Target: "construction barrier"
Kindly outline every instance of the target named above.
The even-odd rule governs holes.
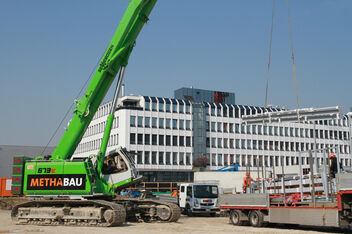
[[[12,178],[6,177],[2,178],[0,178],[0,197],[6,197],[15,196],[11,194]]]

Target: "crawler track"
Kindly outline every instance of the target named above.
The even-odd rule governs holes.
[[[12,210],[11,215],[13,220],[18,224],[50,225],[54,226],[56,225],[91,226],[101,226],[103,227],[118,226],[125,222],[126,216],[126,212],[123,206],[115,203],[102,200],[36,200],[15,206]]]
[[[164,222],[177,222],[180,217],[181,213],[179,206],[173,203],[162,202],[154,200],[144,199],[119,199],[114,201],[119,204],[124,205],[127,212],[127,220],[135,220],[147,222],[159,221]]]

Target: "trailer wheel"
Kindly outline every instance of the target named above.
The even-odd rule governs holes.
[[[230,213],[230,221],[231,221],[233,225],[241,226],[245,225],[245,221],[241,220],[241,216],[243,215],[242,211],[238,210],[232,210]]]
[[[249,213],[249,221],[251,225],[251,226],[258,227],[263,227],[264,225],[264,217],[263,213],[257,210],[254,210]]]

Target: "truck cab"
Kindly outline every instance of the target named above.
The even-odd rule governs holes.
[[[215,184],[211,184],[183,183],[179,185],[178,203],[183,212],[189,216],[193,216],[193,214],[200,213],[204,213],[209,214],[212,216],[216,216],[216,212],[220,211],[219,210],[218,201],[218,186]]]

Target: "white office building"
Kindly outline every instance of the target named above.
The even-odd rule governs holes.
[[[240,116],[262,113],[263,108],[230,103],[220,96],[222,103],[216,102],[196,102],[187,96],[187,99],[178,99],[143,96],[125,96],[120,99],[108,147],[108,151],[112,150],[119,145],[127,148],[127,150],[135,152],[135,160],[137,169],[150,181],[190,181],[193,176],[192,170],[194,160],[199,157],[206,157],[208,161],[207,169],[216,170],[237,163],[241,171],[247,167],[257,167],[263,164],[267,167],[283,165],[288,166],[298,164],[298,153],[302,151],[303,165],[308,163],[308,150],[321,149],[329,147],[334,149],[330,151],[338,154],[343,166],[351,166],[350,141],[350,122],[346,115],[339,119],[308,121],[299,123],[296,121],[279,123],[243,125]],[[86,132],[74,155],[76,157],[85,157],[97,153],[100,147],[107,117],[112,104],[109,102],[101,105]],[[316,155],[318,164],[322,164],[323,152],[318,152]],[[269,108],[270,112],[281,111],[277,108]],[[218,92],[214,99],[219,102]]]

